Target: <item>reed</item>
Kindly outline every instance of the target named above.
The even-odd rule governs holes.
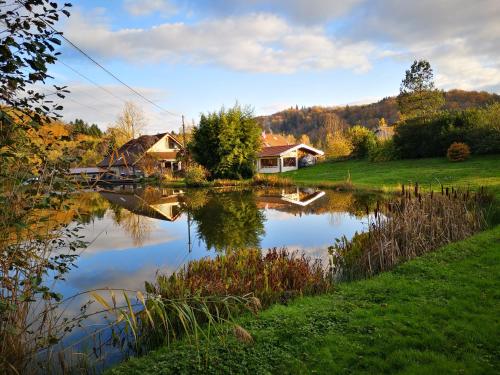
[[[440,194],[432,191],[423,194],[419,185],[415,184],[411,186],[402,186],[400,197],[384,203],[377,203],[374,214],[370,217],[367,232],[357,234],[350,240],[345,237],[337,239],[335,245],[328,247],[331,258],[331,270],[336,279],[353,279],[367,277],[390,269],[402,262],[424,254],[446,244],[464,239],[481,230],[486,226],[484,207],[491,199],[483,189],[475,193],[442,187]]]
[[[326,292],[330,287],[328,273],[319,261],[312,261],[304,256],[284,249],[271,249],[266,252],[258,249],[245,249],[229,252],[212,259],[206,258],[191,262],[178,272],[169,275],[158,275],[155,283],[146,283],[146,293],[137,292],[136,298],[139,303],[134,305],[125,291],[122,299],[127,302],[118,307],[116,295],[112,291],[108,300],[99,294],[93,294],[94,298],[109,312],[114,312],[114,317],[110,322],[111,327],[122,327],[121,342],[126,338],[129,347],[138,354],[142,354],[156,347],[169,344],[182,336],[197,344],[201,339],[205,340],[223,333],[227,333],[227,326],[233,327],[233,332],[237,339],[247,343],[252,342],[252,338],[244,329],[233,322],[233,317],[247,311],[255,313],[275,302],[287,303],[289,299],[299,295],[308,295]]]
[[[278,187],[295,186],[296,184],[291,179],[273,174],[256,174],[253,178],[253,186],[273,186]]]

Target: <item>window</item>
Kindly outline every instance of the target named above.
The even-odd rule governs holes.
[[[261,168],[268,168],[277,167],[278,165],[278,159],[276,158],[268,158],[266,159],[261,159],[260,162]]]
[[[286,167],[296,167],[296,158],[294,157],[287,157],[283,159],[283,166]]]
[[[179,145],[171,139],[170,138],[167,140],[168,146],[168,148],[171,149],[179,149]]]

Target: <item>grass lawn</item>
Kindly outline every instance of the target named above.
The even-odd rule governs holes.
[[[229,335],[221,342],[214,340],[207,345],[202,342],[199,349],[186,342],[180,342],[169,348],[163,348],[144,357],[134,359],[110,370],[109,374],[226,373],[323,373],[327,374],[348,373],[366,373],[442,374],[446,373],[483,374],[498,374],[500,370],[500,225],[466,240],[447,246],[371,279],[340,284],[333,294],[297,299],[287,306],[277,305],[263,312],[257,317],[246,316],[239,319],[239,323],[254,336],[254,344],[242,344]],[[494,166],[498,159],[486,158],[451,167],[446,171],[469,169],[460,176],[472,175],[494,178],[491,171],[474,171],[473,165],[479,164]],[[432,171],[431,164],[444,171],[443,160],[428,160],[426,168]],[[300,173],[306,176],[315,169],[325,174],[332,165],[322,165]],[[401,168],[412,168],[416,161],[390,163]],[[367,182],[371,180],[358,170],[352,178]],[[350,162],[344,165],[357,165],[367,167],[368,163]],[[377,166],[381,171],[392,168]],[[421,166],[418,173],[424,173]]]
[[[354,186],[359,188],[393,190],[399,188],[402,183],[416,182],[427,185],[432,184],[437,188],[441,182],[448,186],[476,188],[482,186],[488,187],[496,196],[500,198],[500,155],[490,155],[486,156],[475,156],[465,162],[453,163],[444,158],[416,159],[375,163],[364,160],[354,160],[322,163],[312,167],[282,174],[298,183],[324,185],[345,183],[349,175]]]

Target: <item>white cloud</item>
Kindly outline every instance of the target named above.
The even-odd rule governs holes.
[[[64,108],[62,112],[64,121],[71,121],[77,118],[81,118],[90,123],[96,123],[101,129],[105,130],[110,125],[114,123],[121,112],[125,101],[132,101],[143,110],[146,120],[147,127],[143,130],[148,133],[154,133],[163,131],[178,130],[180,123],[178,118],[162,113],[151,105],[140,98],[125,87],[120,85],[109,85],[101,84],[102,89],[90,84],[65,80],[63,83],[69,87],[70,93],[63,99],[58,99],[58,101]],[[166,95],[165,91],[155,88],[133,87],[140,93],[154,102],[159,103]]]
[[[177,8],[170,1],[166,0],[124,0],[123,6],[128,13],[135,16],[144,16],[149,15],[153,13],[157,13],[163,16],[167,17],[172,15],[177,12]]]
[[[500,50],[498,46],[498,37],[500,33],[500,1],[494,0],[470,1],[466,0],[444,1],[423,0],[416,2],[403,2],[395,0],[385,0],[377,2],[366,2],[361,9],[362,25],[347,31],[357,40],[368,41],[384,46],[384,51],[378,55],[408,61],[420,58],[427,58],[435,68],[437,85],[444,88],[476,89],[500,84]]]
[[[358,72],[367,71],[371,66],[368,55],[375,49],[369,42],[350,42],[329,37],[324,28],[319,26],[293,26],[284,19],[275,15],[267,14],[251,14],[243,16],[203,21],[194,24],[176,23],[166,23],[148,28],[142,28],[112,30],[110,26],[103,23],[90,22],[75,12],[65,28],[65,34],[83,49],[100,58],[118,58],[137,63],[152,62],[160,62],[221,65],[236,70],[254,72],[283,73],[292,73],[302,70],[319,70],[339,68],[352,69]]]

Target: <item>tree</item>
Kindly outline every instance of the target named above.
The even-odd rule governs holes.
[[[140,133],[146,126],[146,120],[143,111],[132,102],[126,102],[121,113],[118,117],[114,126],[108,129],[113,135],[118,147],[140,135]]]
[[[340,131],[335,131],[337,132],[327,134],[325,144],[324,144],[326,156],[330,158],[345,158],[349,156],[352,152],[353,146],[349,139]]]
[[[72,132],[73,136],[75,136],[79,134],[82,134],[91,136],[96,137],[100,137],[102,136],[102,132],[98,126],[99,125],[95,124],[90,125],[86,122],[83,120],[78,118],[68,124],[72,127]]]
[[[193,159],[208,170],[211,178],[247,178],[253,176],[256,157],[261,144],[261,129],[254,118],[252,110],[248,107],[243,108],[238,104],[227,110],[223,108],[218,112],[202,114],[198,128],[194,129],[191,142],[188,146]]]
[[[59,34],[53,27],[63,13],[66,17],[70,15],[67,9],[72,4],[65,4],[61,6],[56,2],[48,0],[25,0],[21,2],[12,1],[11,4],[1,1],[0,21],[2,28],[0,35],[0,99],[6,104],[31,117],[36,125],[43,116],[50,116],[59,117],[58,113],[63,107],[55,101],[46,99],[45,89],[42,84],[50,77],[47,66],[56,62],[59,52],[54,51],[60,43]],[[54,85],[53,88],[57,97],[63,98],[64,94],[68,92],[65,87]]]
[[[425,60],[415,60],[410,69],[406,70],[405,77],[402,81],[400,89],[400,93],[397,99],[402,119],[418,118],[431,116],[437,113],[445,103],[444,94],[439,90],[435,89],[433,79],[433,71],[429,62]]]
[[[299,139],[298,143],[302,144],[311,145],[312,145],[312,144],[308,135],[307,134],[303,134]]]
[[[353,146],[353,150],[352,155],[358,158],[363,158],[367,157],[370,149],[372,147],[376,144],[376,137],[374,133],[370,130],[360,125],[356,125],[347,131],[347,136]]]

